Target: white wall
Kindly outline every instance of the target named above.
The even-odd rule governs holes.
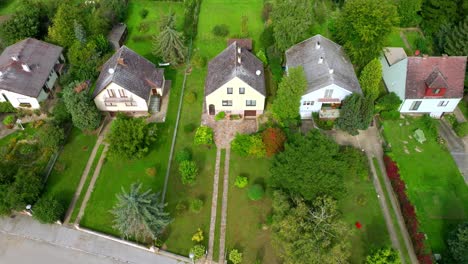
[[[453,112],[457,105],[461,99],[460,98],[456,99],[451,99],[442,98],[438,99],[408,99],[403,102],[400,108],[400,112],[405,113],[429,113],[435,117],[439,117],[445,112]],[[421,105],[419,107],[417,111],[410,110],[411,105],[416,101],[421,101]],[[438,106],[440,101],[448,101],[448,104],[445,106]]]
[[[209,113],[209,105],[213,104],[215,107],[215,112],[217,113],[221,111],[229,111],[233,114],[243,114],[245,110],[256,110],[258,114],[262,114],[264,109],[265,100],[265,96],[259,93],[259,92],[237,77],[235,77],[230,81],[225,84],[207,96],[206,97],[206,103],[207,113]],[[256,100],[256,106],[246,106],[246,100]],[[232,100],[232,106],[223,106],[222,103],[223,100]],[[233,94],[227,94],[227,88],[229,87],[233,88]],[[245,94],[239,94],[239,88],[241,87],[245,88]]]
[[[382,76],[385,84],[389,92],[393,92],[397,94],[399,98],[403,101],[405,98],[406,76],[407,76],[407,63],[408,59],[406,58],[391,66],[388,65],[387,61],[383,55],[379,58],[382,66]]]
[[[29,109],[38,109],[40,108],[39,101],[35,98],[23,95],[8,91],[0,89],[0,102],[2,102],[6,101],[3,95],[5,95],[13,106],[13,107],[18,108],[20,103],[29,103],[31,104],[31,108],[26,108]],[[41,94],[45,93],[42,89]]]
[[[308,119],[312,118],[312,112],[319,112],[322,107],[322,102],[319,102],[318,100],[325,97],[325,91],[328,89],[333,89],[333,92],[331,98],[337,98],[341,101],[347,96],[351,94],[351,92],[346,90],[335,84],[330,85],[325,87],[307,94],[301,97],[301,103],[299,111],[302,119]],[[303,104],[304,101],[313,101],[315,104],[307,106]]]
[[[125,102],[121,102],[113,103],[117,106],[105,106],[105,98],[109,98],[108,94],[107,89],[114,89],[115,94],[118,99],[120,96],[118,89],[124,89],[120,86],[114,83],[110,83],[107,87],[100,92],[94,99],[94,101],[98,109],[102,111],[115,112],[148,112],[148,103],[150,96],[148,93],[148,98],[144,99],[136,95],[125,89],[125,92],[125,93],[128,98],[132,98],[136,102],[136,106],[126,106]]]

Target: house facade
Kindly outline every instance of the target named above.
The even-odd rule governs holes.
[[[104,64],[97,82],[93,95],[94,101],[99,110],[112,113],[123,112],[132,115],[146,115],[149,113],[158,112],[163,97],[167,92],[170,82],[165,80],[164,75],[164,70],[156,68],[154,64],[139,55],[125,46],[123,46]]]
[[[286,70],[297,67],[302,67],[307,81],[307,88],[301,99],[299,112],[302,119],[311,119],[314,112],[318,112],[320,117],[332,119],[339,117],[339,110],[342,100],[347,96],[353,93],[362,93],[360,86],[352,65],[349,59],[344,52],[342,47],[330,40],[320,35],[317,35],[295,45],[286,51]]]
[[[255,117],[263,113],[265,103],[266,93],[263,68],[263,63],[251,53],[237,42],[233,42],[221,53],[208,63],[208,73],[205,82],[205,98],[206,110],[208,114],[213,115],[223,111],[229,114],[238,114],[247,117]]]
[[[402,48],[385,48],[380,60],[382,65],[383,80],[389,92],[395,92],[402,101],[399,111],[402,113],[413,114],[428,114],[433,117],[439,118],[445,113],[453,112],[463,95],[465,73],[467,56],[449,56],[445,55],[438,57],[421,56],[407,57]]]
[[[16,108],[40,109],[40,103],[51,96],[54,90],[54,85],[61,72],[63,66],[64,60],[61,47],[31,38],[28,38],[6,48],[0,56],[0,102],[8,101]]]

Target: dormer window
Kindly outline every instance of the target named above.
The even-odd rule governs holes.
[[[433,89],[433,94],[439,94],[441,90],[437,88],[438,89]]]

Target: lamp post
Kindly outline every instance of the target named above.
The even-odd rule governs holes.
[[[191,258],[192,264],[194,264],[194,258],[195,256],[193,252],[190,252],[189,255],[190,260]]]

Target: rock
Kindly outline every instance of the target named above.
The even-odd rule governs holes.
[[[423,152],[422,151],[420,148],[416,147],[415,146],[415,151],[419,152]]]
[[[408,141],[404,140],[401,141],[405,144],[408,144]]]

